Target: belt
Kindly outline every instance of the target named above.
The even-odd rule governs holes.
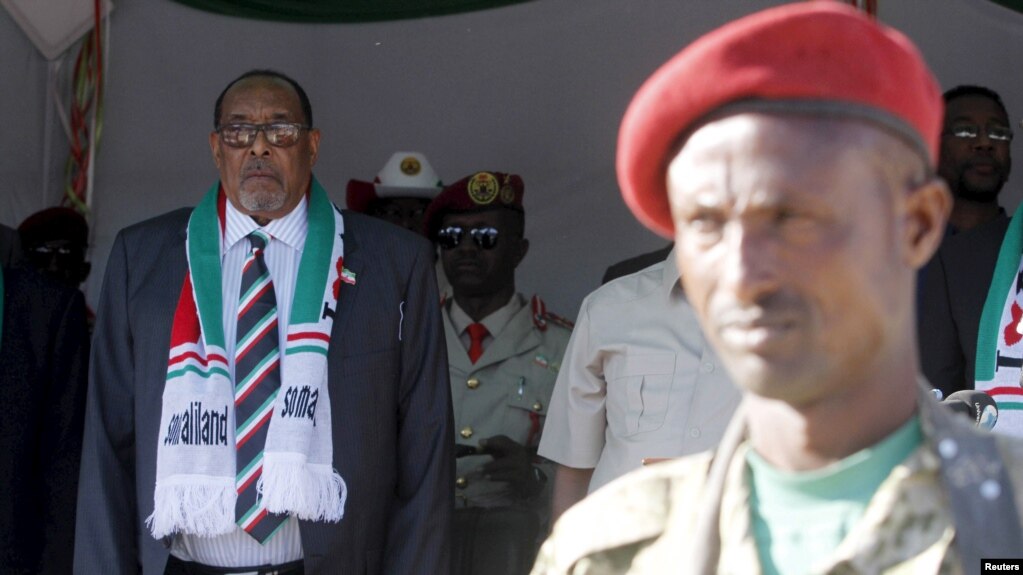
[[[200,563],[184,561],[172,555],[168,559],[167,573],[179,573],[183,575],[304,575],[304,562],[300,560],[279,565],[271,565],[251,567],[233,568],[208,566]]]

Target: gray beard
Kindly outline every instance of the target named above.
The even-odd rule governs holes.
[[[285,194],[282,192],[257,191],[255,192],[241,192],[239,195],[239,200],[241,204],[247,211],[255,213],[277,211],[283,207],[285,200]]]

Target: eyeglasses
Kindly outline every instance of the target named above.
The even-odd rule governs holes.
[[[499,231],[492,227],[483,227],[479,228],[473,228],[468,230],[469,235],[480,249],[488,250],[492,249],[496,246],[499,235]],[[437,233],[437,242],[441,248],[446,250],[456,248],[461,242],[465,234],[465,230],[459,226],[448,226],[440,229]]]
[[[943,133],[961,139],[976,139],[980,133],[980,127],[970,124],[956,125]],[[989,126],[984,128],[984,132],[989,140],[1001,142],[1011,142],[1013,135],[1011,128],[1000,126]]]
[[[296,123],[280,123],[258,124],[237,123],[223,125],[217,128],[215,132],[220,135],[222,141],[229,146],[239,148],[245,148],[250,146],[254,143],[259,132],[263,132],[271,145],[278,147],[288,147],[297,143],[300,133],[311,127]]]

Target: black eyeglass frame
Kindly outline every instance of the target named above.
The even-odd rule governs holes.
[[[442,249],[447,250],[454,249],[458,247],[465,236],[467,230],[469,236],[479,249],[488,250],[495,248],[499,239],[502,235],[499,230],[491,226],[474,227],[466,230],[460,226],[446,226],[439,229],[436,234],[436,242]]]
[[[290,147],[298,143],[299,137],[302,131],[310,130],[311,126],[298,123],[282,122],[272,122],[263,124],[239,123],[224,124],[217,127],[215,131],[226,145],[235,148],[247,148],[254,144],[258,136],[259,132],[263,132],[268,142],[273,146],[283,148]],[[223,132],[228,129],[237,130],[249,130],[251,134],[246,141],[237,140],[237,135],[227,135]],[[286,143],[279,143],[282,135],[277,130],[294,129],[294,139]]]

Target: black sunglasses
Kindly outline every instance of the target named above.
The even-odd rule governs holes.
[[[480,249],[488,250],[496,246],[499,235],[499,231],[495,228],[491,227],[479,227],[468,230],[469,235]],[[447,226],[437,231],[437,243],[443,249],[453,249],[460,245],[466,230],[459,226]]]

